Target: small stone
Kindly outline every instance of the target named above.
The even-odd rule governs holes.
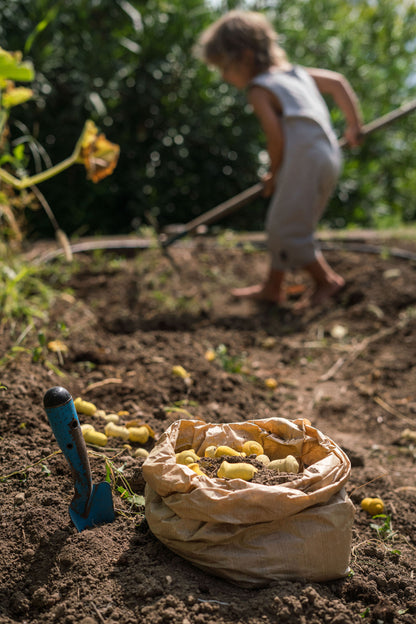
[[[17,614],[22,614],[28,611],[29,607],[29,600],[22,591],[17,590],[11,598],[10,605],[12,610]]]
[[[393,269],[389,269],[383,272],[383,278],[386,279],[393,279],[398,278],[401,274],[401,270],[397,268],[391,268]]]
[[[24,503],[25,499],[25,494],[22,492],[15,495],[14,502],[15,506],[20,506]]]
[[[29,549],[25,550],[22,556],[23,560],[27,562],[28,561],[30,561],[33,557],[35,553],[36,552],[32,549],[28,548]]]
[[[261,343],[261,346],[266,349],[272,349],[276,346],[277,342],[277,340],[276,338],[272,336],[267,336],[269,337],[264,338]]]
[[[60,603],[62,604],[59,604],[55,607],[54,612],[56,618],[62,618],[66,613],[66,607],[65,603]]]
[[[340,324],[336,324],[331,328],[330,333],[333,338],[341,340],[342,339],[348,334],[348,328]]]
[[[44,586],[42,586],[35,591],[32,596],[32,605],[37,608],[41,609],[47,606],[49,596],[47,588]]]

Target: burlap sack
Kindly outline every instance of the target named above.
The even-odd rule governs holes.
[[[325,581],[342,577],[348,574],[354,507],[343,487],[350,475],[350,462],[345,453],[330,439],[302,419],[291,421],[280,417],[227,424],[207,424],[202,421],[177,421],[168,428],[143,464],[143,474],[146,481],[146,517],[152,533],[170,549],[204,570],[242,585],[255,586],[281,579],[303,579],[311,581]],[[261,443],[266,454],[273,460],[292,454],[301,459],[304,469],[296,480],[273,486],[255,484],[238,479],[221,479],[198,475],[186,466],[176,463],[175,453],[192,447],[202,457],[207,446],[224,444],[237,448],[247,440],[255,440]]]

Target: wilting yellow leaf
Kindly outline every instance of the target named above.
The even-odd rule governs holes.
[[[87,172],[87,177],[94,182],[97,182],[111,174],[116,167],[120,151],[119,146],[107,140],[104,134],[98,134],[98,129],[90,119],[86,124],[86,128],[82,142],[80,160],[86,168]]]

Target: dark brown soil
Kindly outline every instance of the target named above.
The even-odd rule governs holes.
[[[264,253],[201,242],[191,249],[180,246],[170,249],[179,273],[158,249],[143,251],[130,258],[100,254],[77,255],[67,289],[57,294],[45,330],[47,341],[61,339],[69,350],[60,357],[44,347],[37,362],[31,361],[41,323],[22,336],[23,327],[2,324],[1,353],[11,355],[1,372],[0,419],[0,623],[129,624],[268,624],[286,622],[293,624],[410,623],[416,622],[416,443],[402,432],[416,430],[416,267],[413,261],[388,255],[385,242],[380,256],[345,250],[327,251],[329,262],[346,278],[347,286],[337,298],[321,308],[295,314],[292,307],[304,276],[289,275],[289,300],[283,308],[233,300],[228,294],[229,287],[251,283],[263,277],[268,261]],[[281,416],[290,419],[305,417],[346,451],[353,465],[347,490],[356,508],[349,577],[321,584],[286,580],[265,588],[248,590],[202,572],[167,549],[149,532],[140,498],[122,499],[117,488],[128,482],[133,492],[143,496],[142,459],[133,458],[120,440],[111,441],[111,449],[91,449],[90,460],[95,484],[106,478],[105,453],[117,478],[113,494],[117,515],[114,523],[77,533],[67,513],[74,489],[68,465],[60,452],[43,409],[44,392],[57,384],[108,412],[124,411],[150,425],[158,437],[177,418],[196,418],[215,423]],[[385,504],[385,517],[374,519],[359,507],[365,496],[380,496]],[[190,374],[190,383],[172,374],[173,365],[182,365]],[[415,243],[395,240],[390,245],[416,252]],[[211,363],[204,357],[209,348],[219,353]],[[263,381],[271,377],[278,381],[275,389],[268,388]],[[25,349],[10,351],[19,338]],[[98,424],[91,416],[81,421]]]
[[[219,469],[223,461],[225,460],[229,463],[238,463],[243,462],[253,465],[257,471],[250,480],[252,483],[256,483],[264,485],[276,485],[296,480],[298,477],[296,474],[283,472],[279,472],[275,470],[269,469],[253,455],[242,459],[238,457],[205,458],[201,458],[198,463],[202,472],[210,477],[216,477]]]

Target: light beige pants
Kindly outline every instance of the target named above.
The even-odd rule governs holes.
[[[316,259],[316,243],[314,239],[314,232],[319,221],[336,186],[341,168],[341,155],[335,137],[330,141],[319,126],[315,122],[305,119],[285,120],[285,151],[283,163],[277,179],[276,189],[272,197],[266,219],[267,244],[271,257],[271,268],[284,271],[304,267]]]

